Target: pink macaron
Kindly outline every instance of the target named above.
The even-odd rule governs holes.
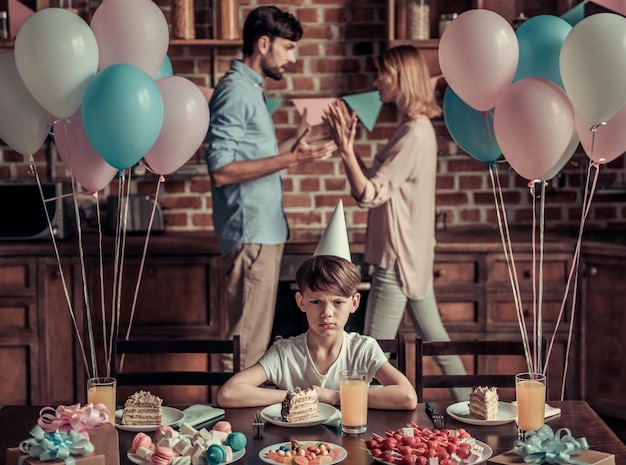
[[[223,432],[229,434],[232,432],[232,428],[231,424],[227,421],[219,421],[213,426],[212,430]]]
[[[153,464],[158,465],[169,465],[174,455],[172,448],[161,446],[156,446],[153,454],[151,459]]]
[[[139,432],[134,438],[132,442],[132,449],[136,451],[139,447],[151,448],[152,444],[152,439],[146,434],[142,432]]]

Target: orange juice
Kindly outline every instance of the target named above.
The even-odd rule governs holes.
[[[344,371],[340,383],[340,394],[342,430],[347,433],[352,434],[357,434],[364,433],[367,428],[367,411],[368,405],[367,401],[368,393],[368,384],[366,380],[364,372],[353,376],[348,375]]]
[[[519,380],[516,384],[516,395],[518,414],[518,428],[525,431],[536,431],[544,424],[546,392],[545,377],[544,380]]]
[[[92,378],[87,380],[87,402],[96,405],[100,403],[104,404],[107,408],[109,412],[109,419],[111,423],[115,423],[116,391],[116,380],[113,378]]]

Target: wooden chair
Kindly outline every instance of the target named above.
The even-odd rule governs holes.
[[[154,339],[141,338],[128,340],[118,340],[116,346],[116,356],[112,357],[113,365],[111,371],[117,379],[118,386],[219,386],[223,384],[235,373],[240,371],[240,335],[235,335],[232,340],[200,339],[179,339],[169,340],[164,338]],[[209,371],[209,360],[206,361],[206,371],[163,371],[151,368],[144,371],[128,371],[120,370],[116,364],[117,358],[122,355],[129,355],[132,354],[141,354],[155,357],[166,354],[206,354],[210,360],[210,355],[223,354],[233,354],[233,372]]]
[[[415,343],[416,349],[415,365],[416,391],[421,403],[425,400],[423,396],[425,388],[445,388],[460,387],[491,386],[509,388],[515,388],[515,374],[524,371],[522,362],[526,360],[522,341],[512,341],[478,340],[468,341],[426,342],[417,336]],[[424,356],[451,355],[472,356],[474,360],[474,372],[466,375],[424,374]],[[495,370],[489,373],[478,363],[482,360],[488,357],[513,356],[517,359],[508,361],[507,366],[511,367],[511,373],[504,374]]]
[[[377,341],[383,350],[388,356],[391,363],[400,371],[404,374],[406,374],[406,343],[404,335],[400,334],[394,339],[377,339]]]

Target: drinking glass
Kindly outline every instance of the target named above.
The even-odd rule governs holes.
[[[347,434],[361,434],[366,432],[367,428],[368,391],[367,372],[363,370],[345,370],[340,373],[340,405],[341,413],[342,431]]]
[[[116,379],[111,377],[97,377],[87,379],[87,402],[93,404],[94,406],[100,403],[104,404],[108,410],[110,423],[115,423],[116,397]]]
[[[520,373],[515,376],[517,409],[518,413],[517,423],[518,427],[518,438],[523,439],[527,431],[537,431],[540,427],[544,425],[545,413],[546,389],[546,376],[539,373]]]

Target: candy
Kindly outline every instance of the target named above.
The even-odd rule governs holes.
[[[247,441],[246,437],[243,433],[239,432],[230,433],[226,439],[226,444],[231,447],[233,451],[239,451],[244,449],[246,445]]]
[[[220,464],[224,460],[226,456],[226,452],[222,446],[217,444],[212,444],[208,449],[206,453],[205,458],[208,463],[212,465],[216,465]]]

